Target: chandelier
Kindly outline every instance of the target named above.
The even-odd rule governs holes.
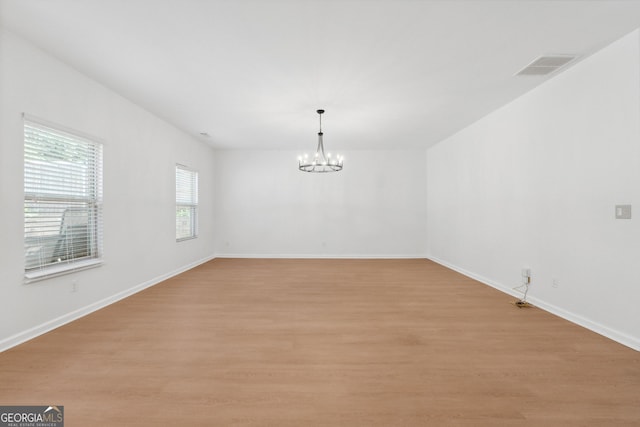
[[[317,112],[319,116],[319,122],[318,143],[315,154],[310,158],[306,153],[302,156],[298,157],[298,169],[303,172],[324,173],[341,171],[343,167],[343,157],[339,155],[332,157],[331,153],[325,154],[323,142],[322,121],[322,115],[325,111],[320,108]]]

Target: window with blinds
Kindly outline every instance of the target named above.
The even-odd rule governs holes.
[[[181,165],[176,165],[176,240],[180,241],[197,237],[197,218],[198,196],[198,172]]]
[[[88,137],[24,115],[24,198],[25,268],[25,275],[28,281],[44,278],[98,265],[101,259],[102,225],[102,144]]]

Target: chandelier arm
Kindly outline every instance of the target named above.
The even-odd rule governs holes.
[[[318,136],[318,143],[316,151],[317,154],[318,152],[321,156],[321,161],[326,161],[326,157],[323,144],[323,133],[319,131]]]

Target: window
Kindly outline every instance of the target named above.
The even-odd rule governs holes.
[[[81,134],[24,115],[24,198],[25,268],[25,275],[28,281],[44,278],[98,265],[101,259],[102,223],[102,144]]]
[[[187,168],[181,165],[176,165],[176,240],[179,241],[197,237],[197,218],[198,196],[198,172]]]

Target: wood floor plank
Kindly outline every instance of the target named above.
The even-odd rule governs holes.
[[[640,426],[640,353],[538,309],[520,309],[511,304],[513,298],[427,260],[306,260],[216,259],[40,337],[0,354],[0,404],[65,405],[66,426],[155,426],[160,425],[231,426]]]

